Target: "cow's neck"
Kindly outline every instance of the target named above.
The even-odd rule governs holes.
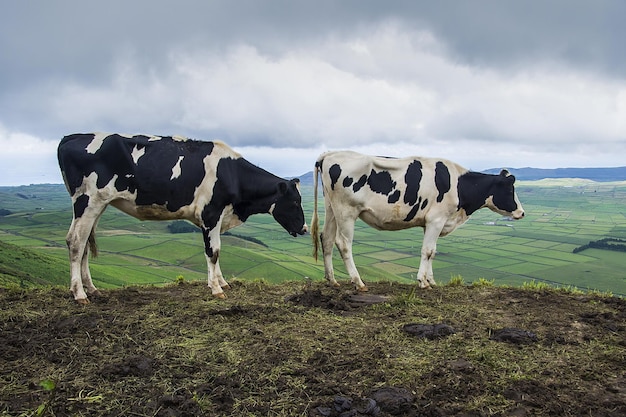
[[[279,198],[279,182],[284,180],[252,164],[243,158],[236,159],[238,166],[238,187],[237,200],[233,203],[234,211],[243,222],[251,215],[262,213],[269,213],[272,205]]]
[[[458,190],[459,201],[458,208],[463,208],[468,216],[470,215],[479,209],[486,206],[486,201],[489,196],[490,189],[495,175],[491,175],[469,171],[459,177],[457,186]]]

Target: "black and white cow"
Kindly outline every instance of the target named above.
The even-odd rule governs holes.
[[[319,223],[317,209],[318,177],[321,173],[325,205],[325,219],[321,240],[325,271],[325,277],[331,285],[338,285],[334,275],[332,260],[333,245],[337,245],[352,282],[358,290],[367,291],[366,285],[362,281],[353,261],[352,248],[355,220],[359,218],[369,225],[380,230],[399,230],[419,226],[425,228],[420,263],[417,277],[420,287],[427,288],[434,284],[432,265],[438,237],[447,235],[466,222],[471,214],[483,207],[487,207],[497,213],[516,219],[524,218],[524,212],[514,190],[514,177],[504,170],[498,175],[489,175],[470,171],[453,162],[441,159],[410,157],[400,159],[368,156],[349,151],[337,151],[321,154],[315,165],[314,178],[315,205],[311,228],[314,242],[314,255],[317,260],[319,244]]]
[[[58,146],[58,159],[65,183],[73,202],[73,219],[67,235],[71,274],[71,290],[79,303],[88,303],[87,293],[97,294],[88,266],[88,253],[96,254],[95,231],[98,220],[109,204],[130,215],[142,220],[160,220],[187,219],[202,229],[208,268],[208,283],[214,296],[224,298],[223,288],[229,288],[219,267],[220,233],[245,222],[250,215],[269,212],[279,224],[294,236],[308,232],[302,208],[298,180],[284,180],[250,163],[225,144],[219,141],[209,142],[191,140],[180,137],[92,133],[70,135],[63,138]]]

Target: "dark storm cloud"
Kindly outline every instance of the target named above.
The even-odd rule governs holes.
[[[444,1],[384,1],[366,0],[332,1],[183,0],[175,1],[149,0],[92,2],[75,0],[6,1],[0,11],[0,146],[0,165],[36,155],[36,161],[54,160],[54,142],[67,132],[99,130],[120,130],[134,133],[183,134],[203,139],[221,138],[273,162],[274,148],[307,149],[306,155],[327,147],[356,147],[374,153],[432,153],[453,159],[460,154],[474,167],[497,167],[499,159],[526,165],[611,165],[626,149],[626,59],[621,41],[626,38],[626,2],[618,0]],[[292,165],[298,169],[303,164],[294,157]],[[474,152],[489,146],[489,153]]]

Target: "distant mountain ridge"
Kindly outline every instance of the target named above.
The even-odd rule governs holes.
[[[549,178],[576,178],[587,179],[599,182],[620,181],[626,180],[626,166],[622,167],[590,168],[562,168],[548,169],[534,168],[528,167],[507,169],[519,180],[524,180],[528,181],[539,180]],[[483,171],[484,173],[497,174],[502,170],[500,168],[494,168]]]
[[[529,181],[539,180],[549,178],[577,178],[586,179],[599,182],[620,181],[626,181],[626,166],[621,167],[583,168],[561,168],[547,169],[526,167],[522,168],[507,168],[518,180]],[[298,177],[303,185],[313,185],[313,172],[311,171]],[[498,174],[502,168],[493,168],[481,172],[489,174]]]

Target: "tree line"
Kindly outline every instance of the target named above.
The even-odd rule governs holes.
[[[622,252],[626,252],[626,239],[612,238],[604,238],[596,241],[591,241],[587,244],[577,247],[573,249],[573,253],[577,253],[590,248],[617,251]]]
[[[177,233],[195,233],[200,231],[200,228],[186,221],[182,220],[179,220],[171,222],[167,227],[170,233],[176,234]],[[265,243],[258,239],[251,237],[233,234],[228,231],[222,234],[225,236],[231,236],[257,244],[267,247]]]

